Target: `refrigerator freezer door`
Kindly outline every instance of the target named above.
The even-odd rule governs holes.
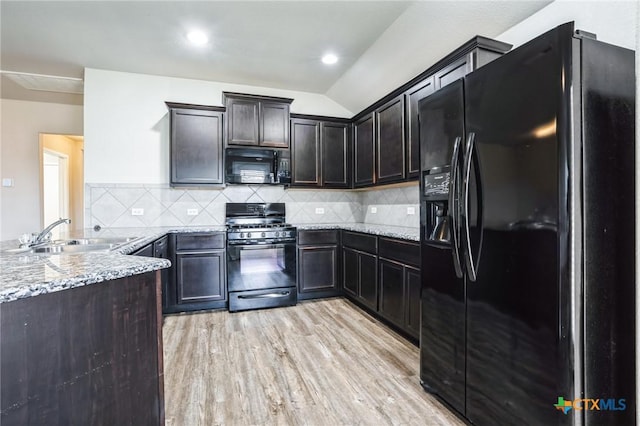
[[[481,191],[470,189],[468,208],[481,207],[482,224],[473,218],[479,216],[471,211],[463,212],[470,221],[468,234],[470,251],[467,255],[477,263],[475,280],[467,280],[467,320],[466,409],[467,418],[478,425],[512,424],[562,424],[571,420],[572,414],[566,416],[552,407],[559,396],[572,397],[564,385],[565,374],[570,374],[569,357],[562,341],[560,312],[561,274],[559,266],[560,250],[566,228],[559,220],[559,202],[567,196],[562,192],[563,178],[558,171],[567,167],[561,156],[556,124],[563,97],[563,70],[558,31],[553,31],[479,69],[465,79],[466,109],[466,131],[475,134],[473,154]],[[484,199],[477,200],[479,191]]]
[[[421,214],[422,240],[422,305],[420,378],[424,388],[437,395],[463,415],[465,411],[465,304],[464,278],[457,278],[454,262],[455,249],[450,246],[439,248],[425,242],[426,215]],[[455,140],[464,141],[464,122],[463,85],[461,80],[452,84],[421,101],[419,106],[420,120],[421,164],[423,173],[434,168],[442,169],[449,166],[452,159]],[[421,207],[424,212],[430,202],[424,198],[424,184],[422,184]],[[451,233],[459,234],[459,230],[452,229]],[[458,141],[458,147],[462,152],[462,143]]]

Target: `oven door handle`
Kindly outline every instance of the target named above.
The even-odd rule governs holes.
[[[228,243],[229,248],[233,247],[234,248],[240,248],[244,250],[263,250],[266,248],[270,249],[275,248],[284,248],[288,245],[295,245],[295,240],[287,243],[262,243],[242,244],[238,244]]]
[[[258,295],[239,295],[238,298],[241,299],[261,299],[282,298],[287,297],[292,293],[289,291],[278,291],[280,292],[275,292],[262,294]]]

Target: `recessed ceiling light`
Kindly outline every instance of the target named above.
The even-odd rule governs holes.
[[[208,42],[208,38],[206,34],[204,32],[197,30],[193,30],[195,31],[192,31],[187,34],[187,38],[192,44],[197,45],[199,46],[204,45]]]
[[[329,65],[337,63],[338,59],[338,58],[336,55],[332,54],[326,54],[321,59],[323,63]]]

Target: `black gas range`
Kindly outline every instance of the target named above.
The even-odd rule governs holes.
[[[297,301],[296,272],[296,228],[285,222],[285,203],[226,203],[227,246],[227,263],[229,302],[230,312],[245,310],[295,305]]]

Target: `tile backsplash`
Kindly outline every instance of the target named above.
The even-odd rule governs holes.
[[[89,228],[98,225],[105,227],[176,226],[224,225],[225,207],[226,202],[286,202],[287,221],[291,223],[343,223],[366,222],[380,224],[404,226],[418,226],[418,185],[408,187],[366,191],[285,189],[281,186],[247,185],[231,185],[223,189],[191,189],[173,188],[166,184],[85,184],[85,223]],[[132,215],[132,209],[143,209],[143,215]],[[416,215],[407,215],[407,207],[414,207]],[[377,213],[371,213],[371,207],[376,207]]]
[[[364,217],[362,222],[376,224],[415,227],[419,227],[419,188],[417,183],[411,186],[383,189],[376,189],[367,191],[361,193],[361,204]]]

